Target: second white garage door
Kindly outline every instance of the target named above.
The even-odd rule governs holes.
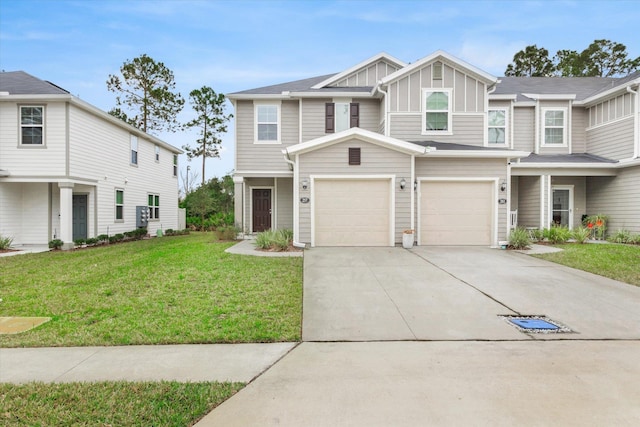
[[[420,187],[420,245],[488,245],[492,244],[493,192],[494,183],[487,181],[422,181]]]
[[[313,211],[314,215],[314,246],[388,246],[393,244],[391,238],[391,181],[387,179],[316,179],[314,183]]]

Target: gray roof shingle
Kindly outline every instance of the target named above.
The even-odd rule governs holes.
[[[69,92],[52,83],[37,78],[23,71],[15,71],[11,72],[0,72],[0,92],[7,92],[11,95],[67,95]]]
[[[578,101],[585,99],[594,94],[618,85],[616,78],[589,77],[501,77],[494,94],[517,94],[517,101],[530,101],[531,99],[522,95],[523,93],[538,94],[575,94]]]
[[[563,154],[555,155],[541,155],[532,153],[528,157],[520,159],[520,163],[591,163],[589,164],[607,163],[611,164],[618,163],[618,161],[602,157],[587,153]]]

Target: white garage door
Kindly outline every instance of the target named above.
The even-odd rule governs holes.
[[[422,181],[420,188],[420,244],[425,245],[488,245],[492,244],[493,188],[494,184],[490,182],[466,181]]]
[[[314,246],[391,246],[391,213],[390,180],[386,179],[321,179],[316,179],[314,183],[314,198],[313,202],[314,220]]]

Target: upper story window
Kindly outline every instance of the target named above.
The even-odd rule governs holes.
[[[543,145],[566,145],[566,115],[567,109],[542,109],[542,113],[543,117],[542,122],[542,134]]]
[[[137,136],[131,134],[130,138],[130,142],[131,158],[130,160],[132,165],[137,165],[138,163],[138,140]]]
[[[332,133],[344,131],[352,127],[359,127],[359,103],[344,102],[326,103],[325,106],[325,133]]]
[[[488,112],[488,143],[491,144],[503,145],[507,144],[507,109],[490,109]]]
[[[155,161],[158,162],[159,162],[160,158],[160,147],[157,145],[155,145]]]
[[[257,143],[280,143],[280,104],[255,104],[255,110],[256,124],[255,131]]]
[[[159,200],[160,196],[157,194],[148,194],[149,219],[152,220],[158,220],[160,217],[160,207]]]
[[[115,189],[115,220],[118,221],[122,221],[124,218],[124,190],[119,189]]]
[[[423,134],[444,133],[451,134],[451,114],[452,110],[451,99],[451,89],[442,89],[436,90],[428,89],[423,91],[423,106],[424,110],[423,119]]]
[[[20,145],[41,146],[44,145],[44,106],[20,106],[20,124],[21,128],[20,135]]]
[[[177,177],[178,171],[178,155],[174,154],[173,157],[173,176],[176,177]]]

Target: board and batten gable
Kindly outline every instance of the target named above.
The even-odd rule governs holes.
[[[349,177],[358,178],[358,176],[396,176],[395,201],[395,225],[394,236],[396,244],[402,241],[402,231],[411,228],[411,192],[409,188],[401,191],[397,190],[397,181],[404,177],[406,181],[410,181],[411,173],[411,156],[379,145],[355,139],[338,143],[299,155],[299,180],[310,180],[311,176],[320,177]],[[300,242],[311,243],[311,220],[313,199],[310,203],[300,204],[299,222]],[[349,148],[360,148],[361,156],[361,165],[349,165]],[[299,189],[299,197],[311,197],[312,188],[305,190]]]
[[[362,67],[345,76],[330,86],[343,87],[357,87],[374,86],[383,78],[399,70],[398,66],[390,62],[383,59],[380,60]]]
[[[26,102],[4,101],[0,100],[0,169],[8,170],[12,177],[48,177],[52,176],[61,177],[66,175],[66,158],[67,142],[66,138],[67,112],[67,103],[58,101],[32,101]],[[20,106],[44,106],[44,142],[42,146],[19,146],[20,118]]]
[[[423,66],[388,84],[388,122],[390,136],[405,140],[415,140],[434,139],[440,142],[452,142],[483,147],[485,139],[487,84],[444,60],[439,59]],[[451,89],[451,101],[452,127],[450,134],[430,135],[426,136],[422,131],[424,108],[424,89]],[[436,63],[441,64],[442,70],[441,78],[435,77],[433,69]]]

